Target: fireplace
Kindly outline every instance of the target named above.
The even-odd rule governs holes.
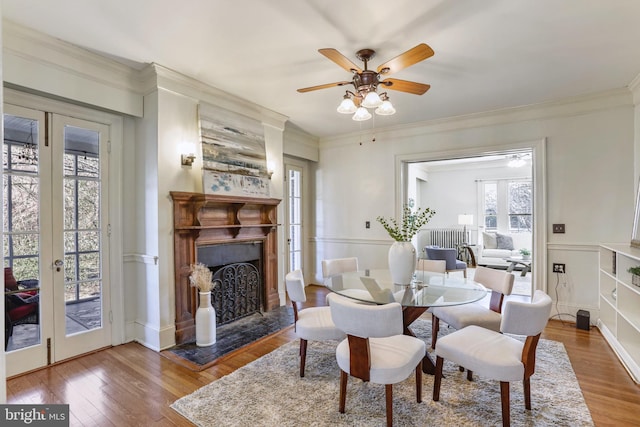
[[[195,325],[194,318],[198,303],[196,290],[189,285],[190,266],[197,261],[207,265],[220,277],[233,273],[234,265],[248,264],[255,267],[257,274],[251,273],[249,267],[235,271],[240,276],[239,283],[231,281],[213,292],[214,304],[227,304],[220,307],[225,317],[243,317],[247,311],[267,311],[280,306],[277,277],[278,256],[277,251],[277,209],[280,199],[241,197],[182,192],[171,192],[174,209],[174,252],[175,274],[176,344],[195,340]],[[236,305],[238,301],[248,307],[240,307],[233,316],[227,313],[228,305]],[[224,286],[226,295],[216,296],[216,292],[222,292]],[[255,291],[255,297],[244,293]]]
[[[243,317],[262,311],[262,271],[263,267],[262,258],[262,242],[257,241],[243,243],[221,244],[202,246],[197,248],[197,261],[207,266],[213,272],[213,280],[216,284],[211,294],[212,304],[216,311],[217,325],[227,324]]]

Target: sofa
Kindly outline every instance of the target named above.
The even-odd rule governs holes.
[[[478,265],[493,267],[507,267],[511,264],[503,259],[510,257],[521,257],[520,249],[532,249],[532,232],[504,233],[499,231],[497,232],[480,232],[478,244],[476,247],[476,260]]]

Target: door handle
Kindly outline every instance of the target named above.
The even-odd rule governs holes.
[[[57,272],[61,271],[61,267],[65,264],[64,263],[62,260],[58,259],[54,261],[54,265],[56,269]]]

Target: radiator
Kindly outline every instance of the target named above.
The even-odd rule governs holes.
[[[467,237],[462,229],[448,228],[443,228],[439,229],[429,229],[429,245],[436,245],[445,248],[454,248],[461,244],[469,241],[468,234]]]

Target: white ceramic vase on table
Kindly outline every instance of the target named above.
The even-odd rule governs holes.
[[[212,345],[216,342],[216,313],[211,303],[211,291],[207,292],[199,292],[199,306],[195,313],[196,339],[196,345],[200,347]]]
[[[407,241],[403,242],[396,241],[392,245],[389,251],[388,257],[388,261],[391,278],[394,284],[402,285],[406,285],[410,284],[416,267],[416,250],[412,243]]]

